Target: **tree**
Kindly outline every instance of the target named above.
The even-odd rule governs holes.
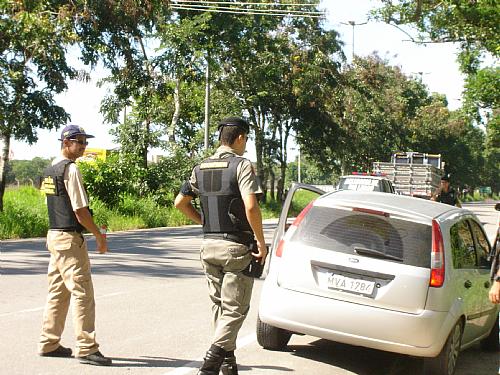
[[[419,108],[430,102],[429,95],[425,87],[420,81],[406,77],[398,67],[391,66],[384,60],[374,54],[365,58],[356,58],[352,65],[346,67],[341,78],[342,85],[330,91],[326,107],[326,114],[316,120],[319,126],[309,128],[302,140],[302,150],[317,161],[324,171],[330,170],[336,174],[347,174],[353,171],[367,171],[371,169],[372,162],[378,160],[386,160],[393,151],[405,149],[409,121],[415,116]],[[316,150],[326,150],[319,154]]]
[[[500,25],[498,21],[500,14],[500,10],[496,1],[488,0],[448,0],[444,1],[408,0],[382,0],[383,6],[373,12],[375,18],[394,25],[413,25],[420,34],[416,42],[429,42],[434,43],[453,42],[460,43],[462,52],[459,57],[464,71],[475,70],[481,53],[487,52],[496,57],[500,54]]]
[[[278,188],[278,199],[282,198],[287,165],[287,147],[290,135],[295,132],[299,138],[303,129],[319,125],[316,121],[324,111],[324,94],[338,84],[339,66],[338,60],[343,60],[337,35],[334,31],[326,32],[318,20],[305,18],[256,17],[241,19],[244,36],[229,49],[224,50],[221,58],[227,74],[217,83],[236,97],[247,112],[254,131],[257,163],[257,171],[263,190],[267,190],[268,176],[273,187],[275,175],[273,166],[276,161],[279,165]],[[318,4],[312,0],[309,4]]]
[[[17,181],[23,184],[30,184],[38,186],[39,182],[39,178],[43,175],[45,168],[50,165],[51,161],[50,159],[45,159],[38,157],[36,157],[31,160],[13,160],[9,162],[10,166],[10,171],[7,173],[6,180],[7,183],[14,183]]]
[[[490,178],[500,173],[498,162],[498,144],[495,145],[494,137],[498,134],[496,129],[498,125],[498,107],[500,99],[499,88],[500,82],[498,66],[484,67],[485,57],[489,55],[497,59],[500,54],[500,9],[496,1],[488,0],[449,0],[437,2],[433,1],[383,0],[383,6],[373,12],[375,17],[395,26],[404,25],[410,25],[415,27],[419,34],[415,42],[424,43],[433,43],[454,42],[459,44],[460,48],[458,59],[461,70],[467,75],[464,96],[464,109],[471,118],[477,122],[487,124],[487,141],[484,145],[485,150],[483,156],[487,161],[490,184],[498,186],[497,178]]]
[[[78,72],[68,65],[66,58],[66,47],[77,39],[73,31],[74,8],[63,1],[39,2],[23,2],[12,0],[0,1],[0,175],[0,211],[3,211],[3,198],[5,187],[5,165],[8,160],[11,137],[24,140],[31,144],[37,141],[37,129],[54,129],[65,123],[70,118],[63,108],[55,104],[54,95],[67,89],[66,79],[76,78]]]

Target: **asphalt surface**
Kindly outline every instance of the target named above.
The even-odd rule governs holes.
[[[95,253],[95,242],[90,238],[89,243],[97,308],[96,314],[97,338],[104,354],[113,358],[114,366],[105,368],[83,365],[74,359],[41,358],[36,355],[47,286],[46,272],[49,258],[43,238],[17,241],[2,241],[0,249],[0,374],[134,374],[195,375],[211,339],[210,308],[206,285],[199,261],[200,227],[192,226],[179,228],[165,228],[108,234],[110,253],[102,255]],[[264,351],[255,341],[255,324],[262,279],[255,283],[251,312],[240,332],[237,354],[241,374],[303,374],[327,375],[347,374],[372,375],[421,374],[421,359],[336,343],[307,336],[293,336],[286,352]],[[456,375],[498,375],[499,365],[498,353],[482,353],[478,345],[461,352]],[[479,217],[492,239],[498,214],[493,209],[493,203],[468,205]],[[65,346],[74,346],[74,338],[70,311],[62,341]],[[265,225],[266,239],[270,242],[275,225],[271,222]]]

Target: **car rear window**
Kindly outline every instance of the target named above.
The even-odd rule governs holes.
[[[341,179],[339,183],[339,189],[342,190],[370,191],[380,191],[379,183],[380,179],[365,178],[347,177]]]
[[[355,248],[363,248],[377,251],[389,256],[403,259],[400,263],[416,266],[430,268],[431,242],[432,237],[431,226],[414,222],[377,215],[332,208],[314,206],[303,220],[291,239],[318,248],[356,255]]]

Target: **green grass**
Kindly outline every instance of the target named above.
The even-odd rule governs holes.
[[[45,202],[45,197],[36,189],[32,187],[20,187],[22,188],[7,189],[4,195],[4,211],[0,213],[0,239],[39,237],[45,236],[48,228],[48,217]]]

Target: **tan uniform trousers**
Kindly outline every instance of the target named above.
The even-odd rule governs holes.
[[[252,256],[247,246],[230,241],[213,239],[205,239],[202,244],[201,251],[201,259],[208,283],[210,297],[212,301],[213,324],[215,330],[213,344],[229,351],[236,349],[236,341],[238,333],[249,311],[254,278],[243,275],[242,271],[249,265]]]
[[[97,352],[99,347],[95,338],[95,309],[94,292],[91,277],[91,272],[87,246],[83,236],[76,232],[64,232],[49,230],[47,237],[47,247],[51,254],[48,270],[48,295],[44,315],[41,335],[39,345],[39,353],[45,353],[55,350],[60,344],[61,335],[64,329],[66,318],[71,299],[73,320],[76,339],[76,348],[75,357],[85,356]]]

